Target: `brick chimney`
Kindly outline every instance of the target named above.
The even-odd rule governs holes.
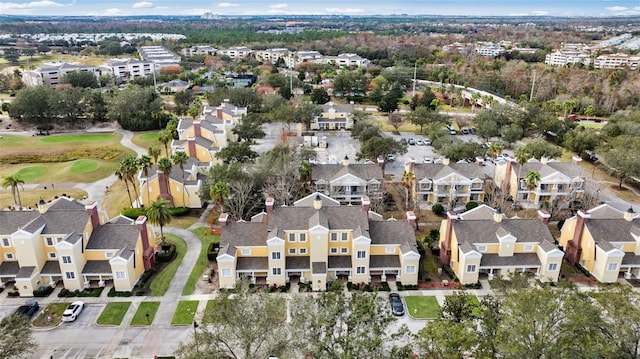
[[[193,120],[194,132],[195,136],[201,136],[201,121],[199,120],[195,120],[194,122]]]
[[[415,163],[416,165],[416,160],[414,157],[410,157],[406,164],[406,171],[413,173],[414,173]]]
[[[272,211],[274,206],[275,200],[273,197],[268,197],[265,201],[265,203],[267,215]]]
[[[155,264],[155,260],[154,251],[149,242],[148,231],[146,221],[147,223],[147,216],[139,216],[134,223],[139,230],[143,249],[143,258],[144,266],[145,270],[151,269]]]
[[[222,105],[216,108],[216,117],[220,120],[224,119],[223,118]]]
[[[195,137],[189,137],[187,138],[188,150],[188,154],[190,158],[196,158],[196,150]]]
[[[158,170],[157,172],[157,176],[160,194],[159,193],[158,198],[162,198],[167,200],[172,203],[172,197],[169,193],[167,180],[165,175],[164,172]]]
[[[451,255],[451,241],[453,229],[453,225],[457,220],[457,214],[451,209],[447,214],[447,219],[445,233],[444,241],[440,243],[440,260],[442,264],[448,265],[450,261]]]
[[[501,189],[504,193],[508,193],[510,188],[510,182],[513,169],[513,162],[509,157],[507,160],[505,172],[505,176],[501,185]]]
[[[543,223],[548,224],[550,220],[551,216],[551,214],[545,209],[541,209],[537,211],[538,217]]]
[[[407,211],[406,214],[407,222],[413,226],[416,226],[416,230],[417,229],[417,225],[416,220],[417,216],[416,215],[413,211]]]
[[[228,213],[224,213],[224,212],[220,214],[218,221],[221,229],[226,227],[228,219]]]
[[[364,196],[363,198],[362,196],[362,204],[361,202],[362,209],[363,211],[368,212],[370,209],[370,200],[368,196]]]
[[[567,245],[565,249],[565,256],[570,262],[574,264],[580,260],[582,248],[581,247],[581,243],[582,235],[584,231],[584,227],[591,217],[591,215],[581,210],[579,210],[576,217],[576,222],[574,230],[574,234],[571,240],[567,242]]]
[[[89,203],[85,205],[85,209],[89,215],[91,220],[92,228],[95,229],[100,225],[97,203],[96,201],[90,201]]]

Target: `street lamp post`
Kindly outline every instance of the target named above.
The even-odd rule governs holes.
[[[199,347],[199,345],[197,336],[197,332],[196,330],[199,326],[199,325],[194,319],[193,323],[194,333],[194,340],[196,347],[196,351],[199,357],[200,354]]]

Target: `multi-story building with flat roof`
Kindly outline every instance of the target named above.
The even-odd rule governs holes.
[[[61,83],[62,79],[67,73],[74,72],[89,72],[97,76],[97,72],[95,67],[91,66],[78,65],[67,63],[46,63],[34,70],[24,71],[22,77],[22,79],[26,86],[30,87],[34,86],[47,85],[54,87]]]

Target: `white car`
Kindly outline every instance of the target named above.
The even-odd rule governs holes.
[[[80,301],[76,301],[71,304],[67,307],[63,313],[62,317],[62,321],[67,322],[72,322],[76,320],[79,314],[80,314],[84,307],[84,302]]]

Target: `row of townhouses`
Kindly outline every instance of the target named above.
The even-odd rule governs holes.
[[[34,86],[47,85],[55,87],[60,84],[65,75],[71,72],[89,72],[98,78],[102,75],[110,75],[119,81],[126,82],[134,79],[138,77],[143,77],[151,75],[156,69],[156,64],[149,61],[142,61],[135,59],[113,59],[100,66],[93,66],[79,65],[67,63],[48,63],[34,70],[23,71],[22,79],[26,86]]]

